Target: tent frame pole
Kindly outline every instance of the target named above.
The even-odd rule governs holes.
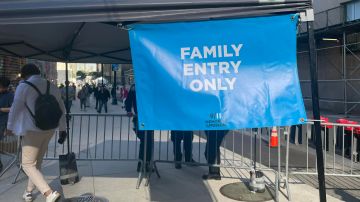
[[[68,69],[68,63],[66,60],[65,67],[65,89],[66,97],[65,101],[66,115],[66,124],[67,140],[68,144],[67,145],[68,151],[70,154],[70,137],[69,139],[70,129],[69,125],[70,123],[70,114],[69,97],[69,86]]]
[[[117,105],[118,104],[117,101],[116,93],[117,89],[117,71],[114,70],[113,73],[114,73],[114,77],[113,86],[115,93],[114,92],[115,97],[113,97],[112,105],[113,103],[113,105]]]
[[[101,70],[102,84],[102,88],[104,85],[104,74],[103,63],[101,63]]]
[[[346,34],[344,30],[343,32],[343,36],[342,43],[343,41],[342,63],[343,61],[342,68],[342,78],[344,82],[344,116],[347,117],[348,117],[348,113],[347,96],[347,78],[346,73],[347,75],[346,68],[346,54],[347,50],[346,41]]]
[[[324,165],[322,145],[321,129],[320,120],[319,92],[318,89],[318,71],[317,67],[316,48],[316,44],[314,34],[313,21],[308,21],[307,23],[308,33],[309,57],[311,84],[312,100],[313,116],[316,121],[314,122],[315,130],[315,136],[317,163],[319,190],[320,202],[326,202],[326,193]]]

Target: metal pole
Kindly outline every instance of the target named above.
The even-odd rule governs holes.
[[[254,131],[254,155],[253,159],[254,165],[254,170],[256,173],[256,163],[257,159],[256,155],[258,154],[256,154],[257,140],[258,128],[255,128]]]
[[[344,114],[346,118],[347,116],[348,111],[347,108],[348,108],[347,105],[347,88],[346,71],[346,34],[347,33],[343,32],[343,50],[342,52],[343,62],[342,66],[343,70],[343,75],[342,75],[344,82]]]
[[[102,83],[102,87],[104,84],[104,74],[103,65],[101,62],[101,71]]]
[[[112,104],[115,105],[119,104],[117,102],[116,92],[117,82],[117,73],[115,69],[114,70],[114,79],[113,86],[114,94],[112,95],[114,95]]]
[[[308,32],[309,51],[310,67],[311,86],[312,92],[312,98],[313,116],[315,120],[321,120],[320,119],[320,108],[319,104],[318,81],[318,76],[316,56],[316,48],[313,25],[312,21],[307,22]],[[321,127],[319,121],[314,122],[315,127],[316,143],[317,167],[318,172],[319,190],[320,202],[326,202],[326,190],[325,183],[324,166],[321,136]]]
[[[287,191],[288,196],[288,200],[291,201],[292,199],[290,190],[289,181],[289,142],[290,136],[289,138],[290,132],[290,127],[285,127],[285,133],[284,131],[286,138],[286,163],[285,168],[286,180],[285,184]]]
[[[68,62],[66,62],[65,65],[65,86],[66,104],[65,102],[66,106],[66,125],[67,139],[68,145],[67,143],[68,151],[69,153],[70,151],[70,143],[69,136],[70,132],[69,121],[70,121],[69,108],[70,107],[69,104],[69,86],[68,69]]]

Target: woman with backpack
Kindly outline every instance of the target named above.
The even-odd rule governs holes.
[[[49,185],[41,172],[41,166],[43,158],[47,150],[49,142],[58,127],[60,138],[64,139],[67,137],[65,115],[65,107],[62,101],[60,90],[53,84],[41,77],[39,68],[33,64],[26,64],[21,69],[21,77],[25,80],[19,84],[16,90],[13,103],[10,110],[7,127],[8,134],[14,134],[22,137],[22,152],[21,161],[22,169],[29,178],[27,186],[23,195],[23,199],[28,202],[33,201],[33,197],[32,193],[36,187],[45,198],[47,202],[55,202],[62,196],[58,192],[53,190]]]

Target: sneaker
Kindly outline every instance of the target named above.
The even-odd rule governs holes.
[[[56,202],[60,197],[61,196],[60,193],[56,192],[58,191],[53,191],[51,194],[46,197],[46,202]]]
[[[27,202],[32,202],[33,200],[32,193],[30,192],[25,191],[23,195],[23,200]]]

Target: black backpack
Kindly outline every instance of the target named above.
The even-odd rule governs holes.
[[[48,130],[55,129],[59,126],[60,119],[63,114],[63,113],[57,100],[54,96],[50,94],[50,83],[51,82],[47,81],[47,89],[45,94],[42,94],[38,88],[32,83],[28,81],[23,82],[29,85],[35,89],[39,95],[36,99],[35,102],[35,109],[34,113],[32,112],[26,103],[25,102],[26,107],[33,118],[35,123],[35,126],[42,130]]]

